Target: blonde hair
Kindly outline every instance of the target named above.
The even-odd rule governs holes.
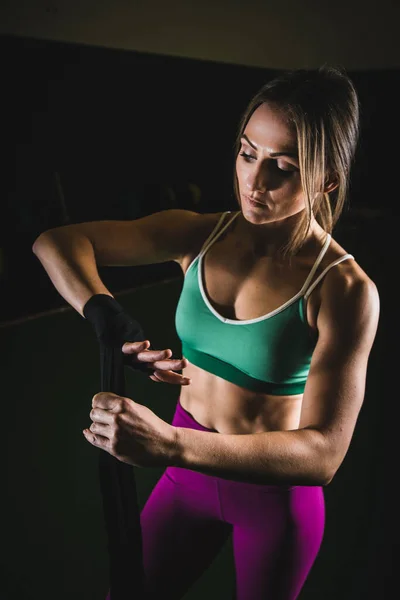
[[[309,231],[312,215],[326,232],[331,233],[341,214],[347,199],[350,171],[359,137],[359,104],[355,87],[343,69],[324,65],[317,70],[302,69],[286,72],[265,84],[248,103],[239,123],[235,145],[235,160],[240,150],[241,138],[246,126],[254,111],[265,102],[272,103],[284,111],[290,124],[296,128],[301,182],[305,194],[306,208],[300,221],[287,244],[281,249],[282,255],[293,256],[300,249]],[[336,189],[329,193],[323,193],[323,186],[329,176],[333,176],[338,184]],[[234,195],[240,208],[240,197],[235,165],[234,172]]]

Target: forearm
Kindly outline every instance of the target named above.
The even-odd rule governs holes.
[[[37,238],[32,248],[33,252],[39,259],[55,287],[62,297],[83,317],[83,308],[88,299],[95,294],[105,294],[112,295],[101,280],[97,268],[93,245],[87,237],[77,232],[72,234],[67,227],[46,232]]]
[[[174,466],[185,468],[226,479],[270,485],[288,484],[293,485],[324,485],[329,482],[326,446],[323,435],[315,430],[307,429],[287,431],[276,431],[242,435],[207,432],[177,427],[177,455],[173,462]]]

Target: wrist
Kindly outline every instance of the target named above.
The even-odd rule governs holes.
[[[180,467],[183,466],[183,454],[184,456],[183,448],[183,444],[184,438],[183,434],[184,432],[184,428],[172,426],[172,442],[170,450],[169,461],[169,466],[176,466]]]
[[[115,299],[113,295],[107,291],[103,291],[101,292],[90,292],[83,297],[80,301],[78,308],[78,312],[80,313],[83,318],[87,319],[87,314],[86,316],[85,311],[87,311],[88,303],[96,296],[105,295],[103,296],[108,296]]]

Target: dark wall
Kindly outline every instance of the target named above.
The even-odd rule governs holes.
[[[44,230],[63,224],[102,219],[132,219],[167,208],[186,208],[204,213],[235,209],[232,183],[234,138],[240,116],[251,96],[279,71],[134,52],[5,36],[0,38],[2,119],[3,173],[1,180],[2,215],[0,227],[3,264],[0,280],[3,302],[1,318],[2,322],[64,304],[31,250],[34,239]],[[399,71],[350,72],[359,93],[362,110],[362,135],[351,184],[352,207],[383,212],[374,217],[379,232],[381,216],[397,211],[392,175],[397,169],[399,125]],[[137,283],[177,273],[172,264],[136,268],[122,274],[119,269],[104,270],[104,278],[114,291],[126,289],[133,273]],[[366,221],[361,212],[343,217],[351,220],[351,227],[360,230]]]

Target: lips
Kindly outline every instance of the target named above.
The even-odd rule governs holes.
[[[255,203],[265,206],[265,203],[260,202],[259,200],[245,195],[244,197],[249,201]]]

